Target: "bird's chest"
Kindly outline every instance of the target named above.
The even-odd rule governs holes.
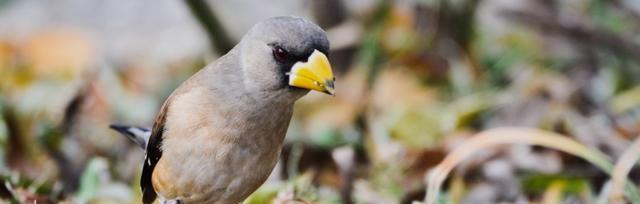
[[[249,194],[263,183],[270,173],[278,159],[283,140],[291,115],[291,111],[287,109],[272,109],[268,112],[257,109],[252,110],[227,108],[222,110],[202,111],[188,118],[198,118],[189,124],[179,120],[172,124],[168,124],[165,134],[171,136],[164,139],[163,146],[163,155],[154,173],[154,185],[157,191],[166,198],[201,199],[218,199],[232,201],[237,197],[240,199]]]

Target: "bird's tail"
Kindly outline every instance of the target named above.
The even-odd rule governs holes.
[[[150,136],[151,134],[151,130],[147,128],[129,126],[112,124],[111,123],[110,128],[115,130],[126,136],[140,146],[143,150],[146,149],[147,144]]]

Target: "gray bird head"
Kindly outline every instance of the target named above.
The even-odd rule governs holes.
[[[273,17],[254,25],[243,38],[239,46],[241,65],[243,70],[245,87],[251,91],[272,92],[278,92],[297,99],[305,94],[311,89],[329,94],[334,94],[334,79],[331,68],[326,55],[329,49],[329,42],[325,33],[320,27],[302,18],[294,17]]]

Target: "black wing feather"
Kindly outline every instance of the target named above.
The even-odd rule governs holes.
[[[152,177],[153,171],[157,163],[162,155],[162,149],[161,149],[165,124],[166,120],[166,115],[168,107],[168,102],[164,104],[158,116],[157,117],[152,130],[152,133],[149,139],[146,150],[146,156],[141,177],[140,184],[142,192],[143,200],[143,204],[151,204],[156,199],[157,195],[153,186],[152,181]]]

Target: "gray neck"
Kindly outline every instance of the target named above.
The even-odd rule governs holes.
[[[242,61],[241,46],[242,42],[225,55],[221,57],[213,63],[207,66],[197,74],[197,77],[205,77],[214,79],[212,80],[200,80],[208,82],[209,89],[215,92],[218,97],[222,97],[229,101],[249,101],[255,105],[260,106],[277,105],[290,107],[301,97],[309,92],[306,90],[293,90],[288,87],[277,90],[254,90],[247,86],[246,88],[244,70]]]

